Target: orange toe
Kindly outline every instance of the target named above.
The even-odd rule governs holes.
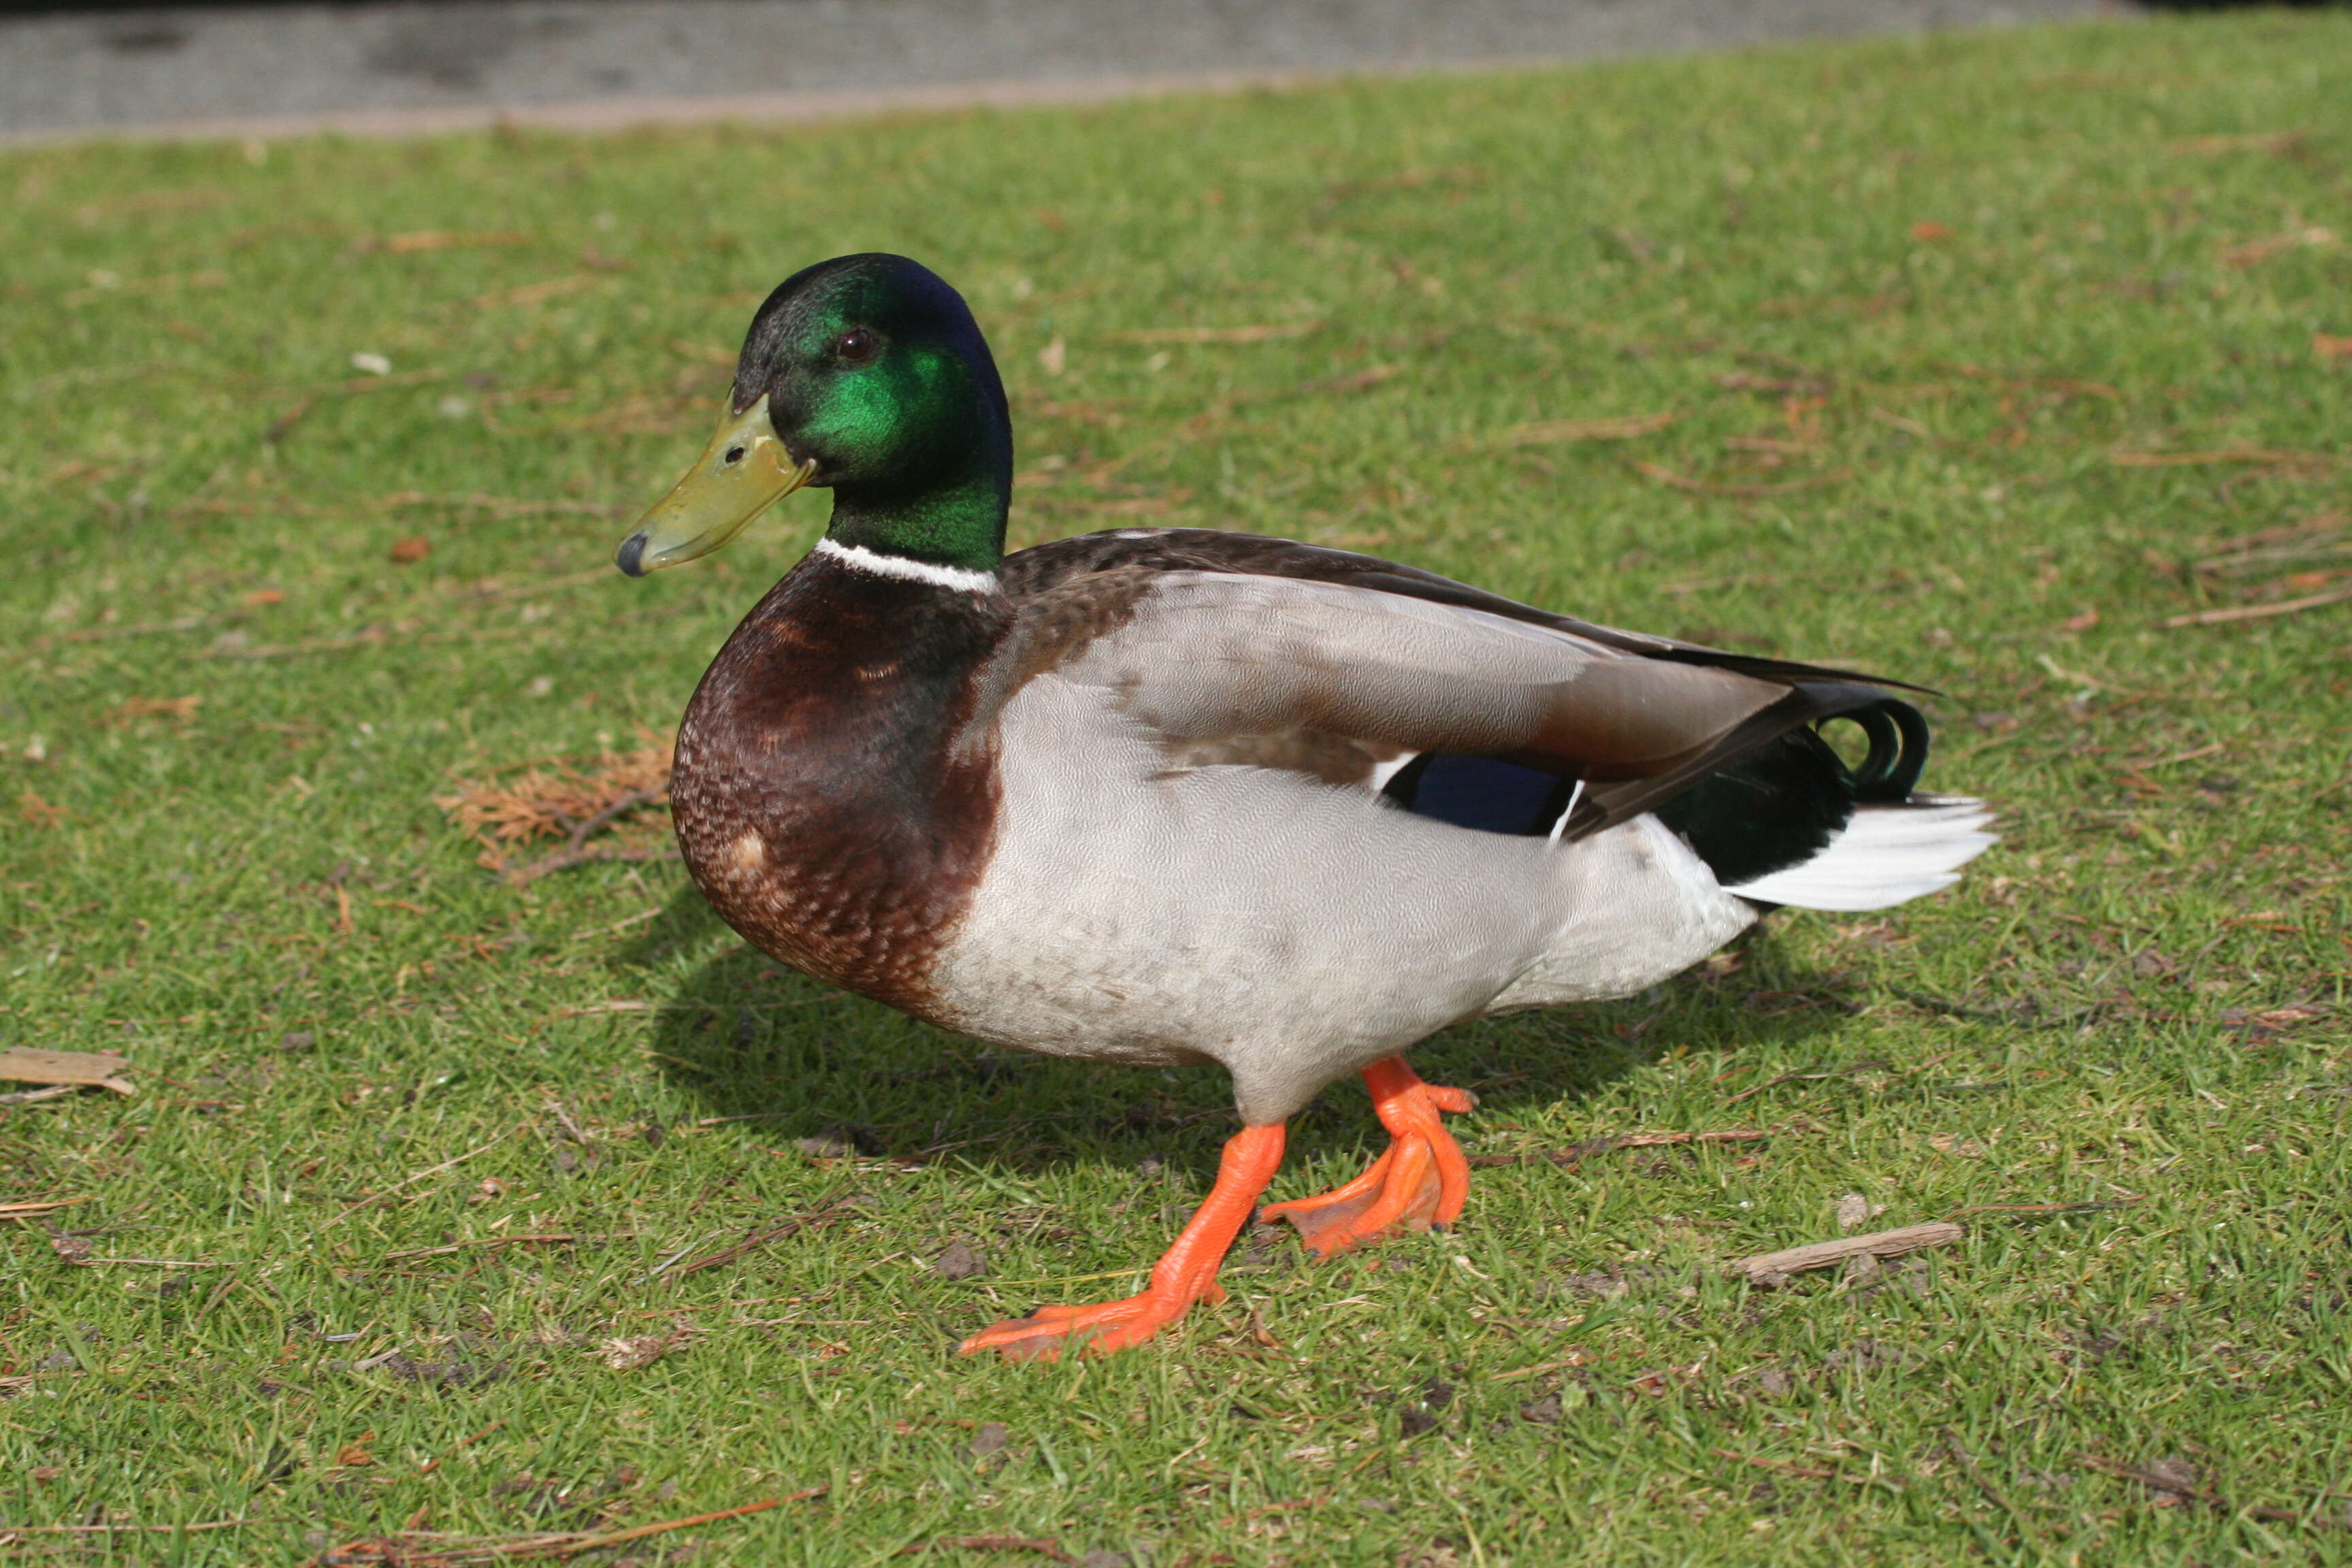
[[[1392,1136],[1391,1146],[1363,1174],[1334,1191],[1315,1197],[1271,1205],[1259,1214],[1261,1223],[1290,1220],[1311,1252],[1325,1258],[1400,1231],[1423,1231],[1457,1220],[1467,1198],[1468,1163],[1438,1118],[1440,1112],[1462,1112],[1475,1107],[1475,1097],[1464,1089],[1424,1084],[1399,1058],[1389,1058],[1364,1069],[1381,1119]]]
[[[1044,1307],[1024,1318],[1003,1321],[963,1341],[958,1348],[965,1355],[992,1350],[1011,1360],[1057,1361],[1066,1351],[1075,1348],[1087,1353],[1104,1353],[1139,1344],[1185,1314],[1194,1300],[1213,1300],[1219,1292],[1213,1290],[1190,1300],[1148,1291],[1119,1300],[1090,1306]]]
[[[1216,1276],[1225,1253],[1279,1164],[1285,1142],[1282,1123],[1244,1128],[1225,1144],[1216,1181],[1208,1197],[1153,1269],[1150,1287],[1136,1296],[1099,1305],[1041,1307],[1026,1317],[1001,1321],[962,1342],[959,1348],[966,1355],[994,1350],[1008,1359],[1054,1361],[1073,1347],[1088,1353],[1104,1353],[1139,1343],[1182,1316],[1195,1302],[1223,1300]]]

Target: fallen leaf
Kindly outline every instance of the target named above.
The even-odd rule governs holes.
[[[1953,238],[1955,231],[1948,225],[1933,221],[1922,221],[1913,225],[1909,232],[1912,238],[1923,242],[1937,242]]]
[[[362,1442],[348,1445],[340,1449],[336,1458],[336,1464],[346,1467],[365,1467],[375,1463],[374,1457]]]
[[[101,1087],[127,1095],[136,1092],[132,1085],[120,1076],[131,1064],[121,1055],[54,1051],[27,1047],[12,1047],[0,1051],[0,1079],[53,1085],[83,1085]]]
[[[2313,339],[2314,353],[2325,363],[2352,362],[2352,335],[2334,335],[2315,333]]]
[[[389,552],[391,561],[398,564],[408,564],[422,561],[429,554],[431,546],[428,540],[420,536],[410,536],[395,541]]]
[[[2084,611],[2064,620],[2062,624],[2063,630],[2078,633],[2094,628],[2100,623],[2100,612],[2095,607],[2086,607]]]
[[[274,605],[284,602],[287,596],[283,590],[273,588],[252,590],[240,595],[240,603],[248,607],[256,608]]]

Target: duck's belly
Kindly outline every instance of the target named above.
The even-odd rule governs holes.
[[[1047,1054],[1151,1065],[1214,1059],[1233,1071],[1244,1117],[1257,1123],[1291,1115],[1328,1082],[1454,1022],[1496,1009],[1625,994],[1654,983],[1709,952],[1753,918],[1747,906],[1721,892],[1689,851],[1647,818],[1568,847],[1454,827],[1402,813],[1368,793],[1277,770],[1227,765],[1167,773],[1160,749],[1117,720],[1101,692],[1045,676],[1028,684],[1004,715],[995,847],[976,898],[940,953],[930,982],[944,1020],[975,1036]]]

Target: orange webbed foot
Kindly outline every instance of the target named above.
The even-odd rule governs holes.
[[[967,1355],[994,1350],[1009,1359],[1055,1361],[1072,1347],[1094,1355],[1137,1345],[1184,1315],[1195,1302],[1223,1300],[1216,1277],[1224,1255],[1281,1162],[1285,1130],[1280,1122],[1244,1128],[1224,1147],[1216,1181],[1207,1198],[1153,1269],[1150,1287],[1136,1296],[1096,1306],[1043,1306],[1027,1317],[1001,1321],[962,1342],[959,1350]]]
[[[1461,1113],[1475,1108],[1476,1097],[1465,1090],[1424,1083],[1396,1056],[1370,1065],[1363,1075],[1392,1144],[1360,1176],[1328,1194],[1270,1205],[1258,1214],[1259,1223],[1290,1220],[1311,1252],[1324,1259],[1400,1231],[1423,1231],[1457,1220],[1467,1196],[1468,1163],[1440,1121],[1440,1112]]]
[[[1223,1295],[1213,1285],[1207,1292],[1189,1300],[1149,1290],[1119,1300],[1090,1306],[1049,1306],[1037,1309],[1027,1317],[1003,1321],[961,1342],[958,1350],[968,1355],[993,1349],[1010,1360],[1057,1361],[1067,1349],[1097,1355],[1139,1344],[1183,1316],[1194,1300],[1213,1300]]]

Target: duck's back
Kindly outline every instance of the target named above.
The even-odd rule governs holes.
[[[1755,919],[1757,905],[1727,889],[1688,840],[1649,810],[1769,751],[1823,712],[1868,710],[1885,695],[1853,678],[1587,626],[1383,562],[1246,535],[1123,530],[1009,557],[1003,579],[1018,620],[995,658],[974,723],[995,756],[996,828],[981,888],[940,951],[933,982],[941,1016],[971,1033],[1055,1054],[1139,1061],[1218,1059],[1234,1072],[1245,1117],[1284,1117],[1330,1079],[1467,1016],[1638,991],[1704,957]],[[1802,854],[1822,847],[1814,811]]]

